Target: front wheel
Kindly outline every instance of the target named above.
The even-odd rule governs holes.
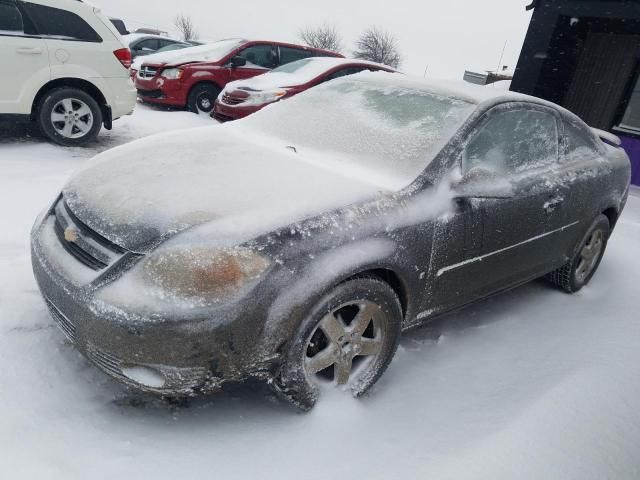
[[[196,113],[203,113],[210,114],[213,110],[215,102],[221,90],[215,86],[210,84],[201,84],[195,86],[191,91],[188,98],[188,107],[191,112]]]
[[[349,389],[356,398],[365,394],[380,378],[390,363],[397,349],[401,331],[402,311],[398,297],[390,286],[376,278],[355,278],[338,286],[315,306],[298,331],[276,382],[276,388],[285,398],[303,410],[310,410],[316,403],[321,387],[336,387]]]
[[[99,134],[103,121],[102,111],[96,100],[89,94],[81,90],[73,88],[58,88],[46,94],[39,105],[37,118],[39,126],[44,135],[54,142],[64,146],[80,146],[94,140]]]
[[[573,293],[577,292],[587,285],[596,272],[604,255],[610,234],[610,224],[608,218],[604,215],[599,215],[590,227],[585,236],[581,241],[572,260],[559,269],[549,274],[547,279],[561,288],[568,293]]]

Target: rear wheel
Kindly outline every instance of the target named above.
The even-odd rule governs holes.
[[[335,387],[349,389],[356,398],[365,394],[380,378],[390,363],[396,351],[401,333],[402,311],[397,295],[387,284],[376,278],[356,278],[340,285],[319,302],[304,322],[298,332],[276,382],[277,388],[284,397],[303,410],[310,410],[316,403],[321,387]]]
[[[191,112],[196,113],[203,113],[210,114],[213,110],[215,102],[221,91],[219,88],[211,84],[201,84],[195,86],[191,91],[188,98],[188,107]]]
[[[608,218],[604,215],[600,215],[596,219],[579,245],[574,258],[565,265],[547,276],[547,279],[569,293],[573,293],[582,289],[592,278],[597,270],[605,252],[610,233],[610,224]]]
[[[73,88],[59,88],[51,91],[44,96],[38,108],[37,120],[40,128],[44,135],[54,142],[64,146],[80,146],[94,140],[98,135],[101,129],[103,121],[102,112],[98,103],[92,96],[81,90]]]

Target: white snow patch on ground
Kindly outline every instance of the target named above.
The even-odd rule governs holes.
[[[316,410],[304,416],[273,400],[266,389],[250,386],[183,406],[169,405],[128,391],[89,365],[56,328],[38,294],[29,261],[29,232],[36,215],[53,199],[70,174],[96,152],[155,132],[206,124],[211,120],[182,112],[162,112],[139,107],[133,117],[117,122],[94,149],[64,149],[33,139],[22,140],[24,129],[0,125],[0,334],[0,478],[16,479],[135,478],[245,478],[488,479],[631,479],[640,478],[640,326],[637,301],[640,281],[640,191],[634,190],[600,270],[590,286],[572,297],[538,282],[475,305],[404,337],[395,361],[370,396],[358,402],[338,392],[322,398]]]

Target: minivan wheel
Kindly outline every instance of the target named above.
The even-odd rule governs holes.
[[[355,397],[361,397],[378,381],[390,363],[397,349],[401,333],[402,311],[398,297],[390,286],[377,278],[364,277],[351,280],[339,285],[314,307],[299,329],[275,383],[276,390],[289,401],[304,411],[314,407],[322,387],[336,387],[350,390]]]
[[[608,218],[604,215],[599,215],[593,223],[585,236],[580,243],[572,260],[562,267],[548,275],[547,279],[569,293],[575,293],[582,289],[592,279],[598,268],[605,252],[610,234],[610,224]]]
[[[38,109],[37,119],[40,128],[44,135],[54,142],[64,146],[80,146],[92,141],[97,137],[101,129],[103,121],[102,111],[96,100],[89,94],[81,90],[73,88],[59,88],[51,91],[44,96]]]
[[[188,107],[191,112],[196,113],[203,113],[210,114],[213,110],[215,102],[221,91],[220,89],[213,85],[209,84],[201,84],[194,87],[189,94],[188,101]]]

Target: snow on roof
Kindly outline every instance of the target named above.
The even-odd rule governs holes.
[[[210,44],[191,47],[179,50],[154,54],[144,57],[144,64],[156,64],[178,65],[196,62],[215,62],[221,60],[233,50],[246,42],[246,40],[240,39],[226,39]]]
[[[262,90],[295,86],[307,83],[315,79],[330,70],[343,65],[349,65],[380,68],[388,70],[395,70],[390,67],[377,63],[364,60],[329,57],[312,57],[293,62],[282,66],[262,75],[229,83],[225,89],[228,91],[235,88],[248,88],[254,90]]]

